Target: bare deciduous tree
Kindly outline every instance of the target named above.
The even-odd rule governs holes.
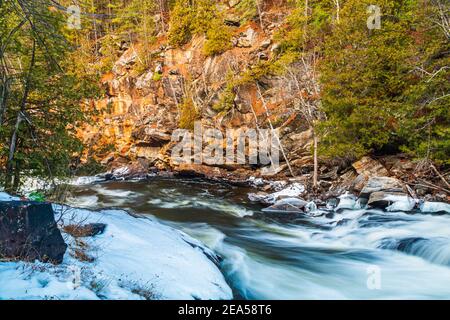
[[[302,57],[299,62],[287,67],[286,77],[288,99],[292,100],[294,109],[302,115],[306,121],[313,134],[313,157],[314,161],[313,184],[314,189],[318,187],[318,135],[316,131],[316,123],[326,116],[320,111],[320,86],[317,75],[316,64],[316,54],[310,53]]]

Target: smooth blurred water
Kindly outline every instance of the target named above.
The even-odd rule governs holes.
[[[398,212],[384,212],[377,210],[345,210],[341,212],[325,212],[317,217],[302,215],[261,213],[262,206],[249,200],[247,195],[252,189],[219,184],[193,179],[188,180],[156,178],[150,181],[128,182],[108,182],[74,187],[69,201],[72,205],[96,209],[108,207],[124,208],[132,213],[150,215],[200,240],[223,257],[221,268],[227,280],[232,287],[236,298],[257,299],[450,299],[450,215],[411,214]],[[380,287],[371,285],[374,280]]]

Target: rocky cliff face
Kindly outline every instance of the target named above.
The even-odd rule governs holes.
[[[270,59],[276,52],[278,45],[272,38],[288,13],[277,8],[266,8],[261,23],[250,21],[241,25],[234,21],[233,10],[234,2],[229,4],[226,21],[235,25],[232,38],[233,47],[222,54],[208,57],[203,54],[204,37],[195,37],[182,48],[171,48],[163,34],[151,49],[152,65],[148,70],[138,73],[133,68],[139,58],[137,44],[125,49],[110,72],[103,76],[102,81],[105,91],[103,99],[92,102],[91,106],[96,112],[93,123],[84,125],[79,132],[80,137],[89,146],[89,150],[84,156],[84,161],[92,157],[113,169],[133,161],[145,170],[151,167],[162,169],[176,169],[169,156],[171,145],[171,133],[180,125],[180,106],[187,98],[192,99],[203,128],[218,128],[224,131],[230,128],[269,128],[269,120],[277,129],[282,139],[282,144],[292,161],[296,172],[303,172],[313,165],[310,153],[310,144],[311,134],[302,120],[290,107],[290,100],[286,97],[287,83],[282,77],[264,77],[258,86],[253,81],[234,81],[253,69],[260,61]],[[251,175],[259,175],[265,169],[243,165],[226,168],[235,171],[252,171]],[[215,171],[221,175],[227,174],[222,169],[197,166],[194,171]],[[231,96],[228,107],[220,109],[216,107],[223,100],[229,98],[227,94]],[[288,167],[282,165],[279,171],[283,173]],[[233,81],[237,83],[230,89],[229,83]]]
[[[186,101],[192,102],[192,109],[186,117],[198,119],[204,128],[216,128],[225,133],[227,129],[268,128],[273,125],[279,135],[286,158],[280,154],[280,167],[274,172],[269,172],[272,179],[284,179],[293,175],[305,185],[311,185],[313,167],[312,144],[313,135],[301,113],[295,111],[292,92],[296,90],[292,78],[281,76],[258,76],[258,84],[247,75],[260,72],[261,62],[269,60],[276,54],[279,47],[275,35],[284,22],[289,10],[279,7],[277,1],[267,1],[260,21],[249,21],[242,23],[234,14],[233,8],[239,1],[225,1],[226,22],[233,28],[232,48],[219,55],[205,56],[203,49],[205,38],[197,36],[180,49],[169,46],[166,35],[162,32],[150,49],[151,64],[146,70],[136,71],[135,65],[139,62],[139,44],[129,44],[125,46],[110,72],[103,75],[104,98],[91,103],[90,107],[96,114],[91,124],[84,124],[78,134],[88,147],[81,160],[95,159],[117,175],[142,176],[153,170],[236,180],[245,180],[251,177],[268,176],[267,166],[257,165],[179,165],[173,162],[170,156],[174,144],[171,140],[172,133],[183,124],[183,110]],[[362,186],[371,176],[391,176],[414,182],[414,165],[408,159],[395,156],[386,156],[377,160],[365,158],[351,166],[336,165],[319,161],[319,189],[323,192],[345,190],[361,191]],[[296,81],[307,81],[308,76],[294,69]],[[418,194],[424,194],[433,190],[425,186]],[[289,159],[290,169],[285,159]]]

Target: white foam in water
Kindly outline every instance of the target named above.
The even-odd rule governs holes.
[[[85,185],[89,185],[95,183],[104,181],[104,179],[100,177],[94,176],[78,176],[80,177],[76,177],[68,181],[69,184],[78,186]]]
[[[157,189],[162,195],[146,190],[130,194],[121,189],[102,191],[93,186],[103,205],[124,197],[144,196],[148,203],[161,208],[170,203],[183,215],[181,222],[171,221],[166,222],[208,245],[212,249],[223,257],[222,269],[231,285],[241,297],[259,299],[448,299],[450,295],[450,215],[436,215],[402,212],[412,206],[410,199],[394,199],[389,211],[361,209],[359,204],[347,195],[341,198],[342,210],[315,217],[304,215],[294,220],[272,220],[256,218],[234,219],[231,225],[211,217],[211,224],[204,222],[198,224],[197,209],[216,211],[236,217],[242,217],[254,213],[245,205],[203,193],[204,189],[194,191],[174,182],[174,189]],[[122,275],[119,270],[124,269],[132,281],[156,283],[155,291],[166,297],[198,296],[199,292],[204,292],[203,297],[230,297],[230,293],[220,274],[200,250],[190,247],[194,251],[202,254],[201,258],[181,245],[178,240],[184,238],[182,234],[174,239],[164,234],[166,229],[150,228],[136,221],[115,221],[114,215],[105,222],[114,225],[113,231],[102,236],[92,244],[103,248],[111,242],[111,246],[106,246],[106,255],[93,270],[100,278],[105,274]],[[26,298],[52,293],[59,283],[68,280],[54,271],[46,276],[47,272],[29,281],[11,266],[0,263],[0,294],[4,284],[14,292],[14,285]],[[123,287],[114,281],[103,293],[106,298],[136,298],[128,286]],[[89,288],[83,286],[68,293],[60,292],[63,298],[83,297],[88,298],[93,294]],[[448,204],[424,203],[420,209],[424,212],[448,212]],[[368,287],[368,279],[373,270],[379,270],[381,288],[375,290]],[[163,274],[161,282],[155,281],[152,276],[159,268],[168,272]],[[166,245],[167,236],[174,241],[174,247]],[[220,289],[215,289],[210,285],[217,280],[220,284]],[[190,252],[184,257],[179,257],[178,250]],[[166,253],[173,252],[172,247],[178,252],[169,258]],[[158,216],[158,209],[145,213]],[[181,289],[172,285],[181,281]],[[130,272],[135,267],[138,273]],[[189,222],[190,215],[195,222]],[[117,238],[110,233],[119,234]],[[172,267],[166,267],[165,261]]]
[[[241,217],[249,216],[253,215],[253,211],[246,209],[245,207],[230,203],[226,202],[227,201],[218,202],[198,200],[194,200],[193,202],[195,206],[201,206],[205,208],[209,208],[216,211],[220,211],[228,213],[234,216]]]
[[[65,202],[70,205],[77,206],[81,208],[90,208],[95,207],[98,203],[98,196],[94,195],[90,195],[84,196],[77,196],[76,198],[72,197],[68,197]]]

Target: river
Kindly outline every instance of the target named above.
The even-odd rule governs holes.
[[[314,217],[308,215],[263,213],[261,205],[248,199],[248,194],[253,189],[209,182],[197,179],[155,178],[147,181],[116,181],[74,186],[69,201],[72,205],[94,209],[114,207],[124,209],[132,213],[151,216],[200,240],[222,257],[221,269],[237,299],[450,299],[450,215],[417,214],[364,209],[320,212]]]

